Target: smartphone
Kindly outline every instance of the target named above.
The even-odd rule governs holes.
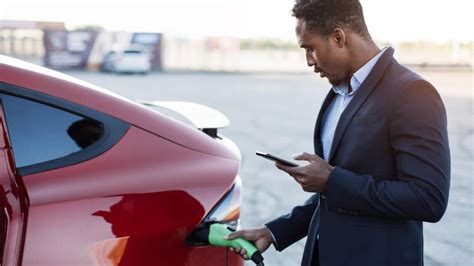
[[[295,167],[299,166],[298,164],[291,162],[281,158],[275,156],[271,154],[261,152],[257,151],[256,150],[256,155],[257,155],[272,161],[277,162],[290,167]]]

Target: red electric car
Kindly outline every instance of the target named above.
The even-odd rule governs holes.
[[[164,265],[169,266],[192,265],[244,265],[242,258],[223,248],[194,246],[188,235],[205,222],[218,221],[235,228],[239,221],[241,198],[241,180],[239,176],[240,152],[233,142],[216,133],[229,122],[218,113],[200,105],[176,102],[151,102],[145,103],[177,111],[188,117],[197,129],[98,87],[60,73],[0,55],[0,202],[3,210],[0,215],[0,241],[1,265]]]

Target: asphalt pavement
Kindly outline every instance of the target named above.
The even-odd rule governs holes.
[[[259,74],[179,72],[171,73],[154,73],[147,75],[118,75],[93,72],[66,72],[66,73],[110,90],[134,100],[188,101],[200,103],[220,110],[230,118],[232,125],[220,132],[234,140],[241,149],[243,157],[240,173],[243,179],[243,195],[242,218],[244,228],[260,226],[267,221],[290,211],[293,206],[300,204],[310,195],[302,190],[291,177],[277,170],[271,162],[256,156],[254,151],[259,150],[290,158],[292,154],[304,151],[312,153],[312,137],[315,120],[322,101],[329,88],[329,84],[312,73],[304,74]],[[474,223],[473,196],[474,120],[473,116],[474,106],[473,74],[468,72],[425,72],[421,74],[434,84],[439,90],[447,109],[452,165],[451,188],[448,208],[442,220],[436,224],[424,223],[425,247],[425,265],[430,266],[474,265]],[[282,252],[278,252],[272,247],[264,254],[266,265],[299,265],[303,251],[305,238]]]

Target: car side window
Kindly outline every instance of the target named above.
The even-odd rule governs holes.
[[[1,97],[14,157],[17,168],[36,164],[64,157],[87,148],[99,140],[103,134],[103,125],[95,120],[38,102],[2,93]]]

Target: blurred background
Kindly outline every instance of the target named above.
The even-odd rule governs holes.
[[[295,19],[289,14],[294,0],[163,0],[145,1],[73,0],[47,1],[1,0],[0,5],[0,53],[58,70],[108,89],[134,100],[181,100],[201,103],[222,111],[230,118],[232,125],[221,132],[234,140],[241,149],[243,157],[241,173],[244,182],[242,214],[243,227],[256,227],[286,212],[309,197],[291,178],[276,170],[272,164],[255,156],[256,149],[287,157],[302,151],[312,152],[312,133],[315,120],[322,101],[330,87],[326,80],[322,80],[307,67],[303,50],[297,46],[294,31]],[[445,217],[437,224],[425,224],[425,265],[474,265],[474,185],[473,181],[474,137],[474,91],[473,87],[474,43],[474,2],[470,0],[439,1],[435,0],[361,0],[369,31],[380,47],[393,46],[397,60],[413,69],[434,84],[439,91],[447,108],[452,161],[452,178],[450,200]],[[264,254],[267,265],[299,265],[304,245],[304,239],[279,254],[272,247]],[[122,75],[135,72],[143,75]]]
[[[58,69],[99,69],[109,51],[128,48],[132,43],[145,46],[152,59],[152,70],[191,70],[243,72],[265,71],[294,72],[305,71],[304,55],[296,44],[294,36],[294,19],[289,15],[293,0],[270,1],[266,0],[205,0],[111,1],[107,0],[93,1],[45,1],[3,0],[0,4],[0,53],[24,59]],[[470,0],[436,1],[419,0],[415,1],[403,0],[395,2],[390,1],[362,0],[367,22],[372,35],[380,46],[393,46],[396,50],[399,61],[410,66],[470,70],[473,63],[473,41],[472,18],[473,6]]]

